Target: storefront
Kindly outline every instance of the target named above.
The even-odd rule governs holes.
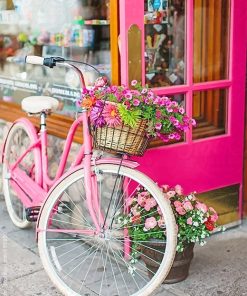
[[[141,80],[143,84],[147,83],[156,93],[174,98],[185,106],[188,114],[197,120],[197,127],[190,130],[180,143],[165,145],[158,140],[152,142],[144,157],[138,159],[144,171],[160,184],[182,185],[186,192],[195,190],[220,213],[220,223],[228,225],[239,223],[243,211],[243,200],[247,200],[247,190],[243,195],[245,93],[246,53],[247,26],[244,12],[247,5],[240,0],[114,0],[96,1],[90,0],[72,1],[28,1],[8,1],[0,13],[0,48],[1,52],[0,89],[0,117],[5,121],[12,121],[21,115],[20,100],[28,94],[40,93],[53,95],[63,101],[65,106],[63,113],[53,115],[49,121],[50,133],[63,139],[72,120],[70,116],[78,94],[77,85],[71,73],[50,72],[33,66],[17,65],[6,62],[6,57],[18,54],[57,55],[92,63],[115,84],[123,83],[127,84],[133,79]],[[88,84],[94,78],[88,75]],[[80,142],[79,131],[75,141]],[[45,8],[49,2],[49,11]]]

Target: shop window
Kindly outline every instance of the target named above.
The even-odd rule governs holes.
[[[193,139],[197,139],[210,137],[227,133],[226,127],[227,119],[226,115],[227,113],[227,98],[228,92],[224,89],[216,90],[200,91],[194,92],[193,97],[193,118],[195,118],[197,122],[197,126],[193,130]]]
[[[228,75],[228,67],[229,43],[229,34],[230,12],[230,0],[194,0],[194,82],[203,82],[217,80],[226,79]]]
[[[146,82],[152,87],[161,87],[173,85],[185,84],[185,14],[186,0],[145,0],[144,5],[145,13],[144,17],[145,29],[145,64]]]

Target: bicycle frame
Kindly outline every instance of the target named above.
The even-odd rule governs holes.
[[[82,125],[83,115],[74,121],[70,129],[66,139],[64,149],[62,154],[57,172],[55,177],[52,181],[48,175],[48,168],[47,145],[47,130],[40,131],[39,137],[30,121],[23,118],[16,121],[19,122],[23,122],[27,127],[28,125],[30,131],[32,131],[33,138],[36,139],[18,159],[9,168],[9,172],[11,176],[11,181],[14,188],[17,192],[25,206],[26,207],[39,206],[42,204],[49,189],[64,173],[67,160],[68,156],[72,143],[73,138],[76,131],[79,125]],[[38,150],[40,170],[39,168],[38,172],[38,176],[35,176],[35,181],[20,170],[18,166],[27,155],[35,149]],[[70,169],[80,164],[84,156],[84,145],[82,145],[73,163],[71,164]],[[33,187],[36,190],[34,190],[36,194],[33,194]],[[28,198],[25,197],[26,194]]]
[[[48,175],[47,139],[47,131],[43,124],[38,136],[31,122],[25,119],[19,119],[19,121],[23,121],[31,132],[34,140],[24,153],[18,158],[16,162],[9,167],[10,181],[18,196],[26,208],[40,206],[42,206],[46,200],[48,191],[64,174],[65,167],[75,132],[79,125],[83,124],[83,137],[84,143],[81,147],[74,161],[71,165],[69,171],[83,162],[85,183],[86,199],[88,209],[96,228],[96,232],[100,232],[100,225],[104,224],[104,218],[99,209],[99,204],[98,200],[97,187],[94,183],[95,179],[92,174],[91,168],[92,164],[92,141],[89,128],[88,115],[87,109],[82,109],[82,114],[73,122],[66,139],[64,148],[55,178],[51,180]],[[34,149],[38,150],[40,169],[38,174],[34,180],[21,170],[18,166],[25,157]],[[131,167],[135,167],[139,164],[130,161],[122,160],[121,161],[113,158],[106,159],[106,163],[116,163]],[[63,65],[74,69],[79,76],[82,88],[82,90],[85,86],[83,75],[79,69],[73,65],[65,63]],[[96,212],[100,214],[96,218]]]

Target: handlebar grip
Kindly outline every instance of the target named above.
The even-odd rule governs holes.
[[[43,65],[44,63],[44,58],[39,56],[26,56],[26,60],[25,58],[26,63],[30,64],[39,65]]]

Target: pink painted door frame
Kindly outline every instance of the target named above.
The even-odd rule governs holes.
[[[185,93],[186,97],[186,106],[188,115],[192,115],[192,100],[193,91],[224,88],[228,89],[228,108],[227,133],[221,136],[217,136],[200,140],[192,140],[192,132],[190,131],[187,136],[185,142],[151,149],[147,151],[144,157],[137,160],[141,163],[141,169],[160,184],[169,184],[171,185],[180,184],[184,187],[186,192],[194,190],[198,192],[203,192],[235,184],[240,184],[240,192],[242,192],[243,176],[244,127],[245,93],[245,83],[247,36],[246,15],[242,12],[247,10],[247,1],[237,0],[231,0],[231,7],[230,44],[229,67],[229,77],[225,80],[193,84],[193,29],[194,25],[193,20],[193,0],[187,0],[187,19],[186,23],[187,29],[186,45],[187,57],[187,80],[185,85],[154,89],[156,93],[163,94]],[[128,43],[127,36],[129,27],[133,24],[138,25],[142,32],[142,46],[144,49],[144,0],[119,0],[120,14],[121,58],[121,82],[127,84],[128,80]],[[143,83],[144,81],[144,51],[143,53]],[[240,196],[240,205],[241,201],[242,196]]]

